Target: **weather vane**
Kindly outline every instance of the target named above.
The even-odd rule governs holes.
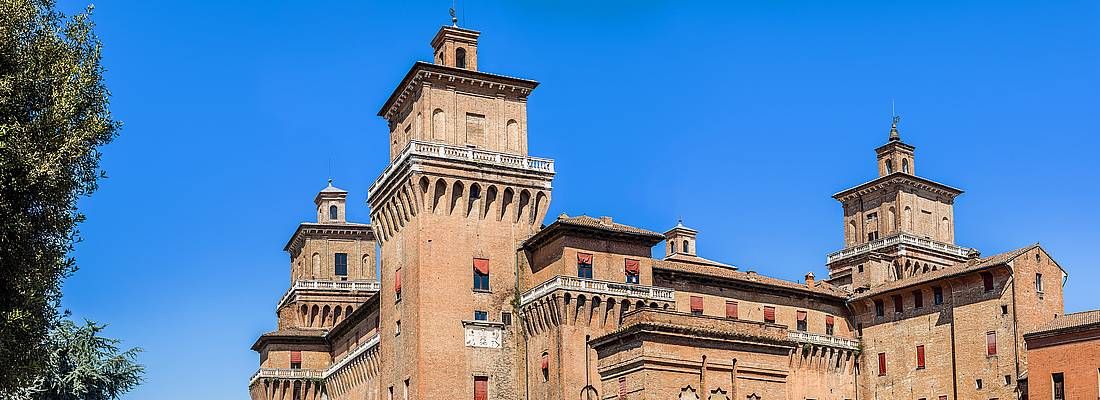
[[[453,27],[457,27],[458,18],[457,17],[456,13],[455,2],[452,2],[452,6],[449,10],[449,13],[451,17],[452,25]]]

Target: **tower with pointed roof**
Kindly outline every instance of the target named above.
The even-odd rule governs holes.
[[[963,191],[922,177],[915,175],[915,147],[902,141],[898,128],[899,117],[894,117],[887,142],[876,149],[878,178],[840,192],[832,196],[842,204],[844,227],[844,249],[828,254],[827,261],[831,282],[840,286],[869,287],[937,270],[966,260],[973,250],[954,244],[954,200]]]

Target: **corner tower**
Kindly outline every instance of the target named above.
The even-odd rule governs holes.
[[[891,126],[888,142],[876,149],[878,178],[833,195],[843,206],[844,249],[827,255],[830,282],[858,290],[936,270],[966,260],[973,250],[955,245],[953,203],[962,190],[920,177],[915,174],[915,147],[902,141],[897,126],[899,118],[895,117]]]
[[[549,205],[554,161],[527,155],[526,101],[538,82],[478,71],[478,31],[444,25],[431,40],[434,63],[416,62],[379,111],[389,126],[390,163],[369,189],[368,200],[381,245],[382,285],[380,300],[382,362],[379,379],[380,393],[392,393],[392,398],[473,398],[475,392],[487,392],[490,399],[522,398],[517,365],[518,325],[512,325],[513,301],[516,292],[517,248],[538,229]]]

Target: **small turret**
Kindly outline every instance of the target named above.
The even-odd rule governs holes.
[[[346,205],[347,191],[333,186],[332,179],[328,179],[328,186],[320,191],[315,198],[314,202],[317,206],[317,222],[327,224],[337,224],[346,223]]]
[[[696,245],[697,231],[683,225],[681,218],[676,226],[666,232],[665,233],[668,255],[679,254],[689,255],[693,256],[696,255]]]

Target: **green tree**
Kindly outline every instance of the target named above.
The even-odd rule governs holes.
[[[30,384],[9,393],[0,392],[0,398],[11,400],[103,400],[114,399],[141,383],[144,368],[134,361],[141,349],[120,350],[118,340],[98,336],[105,326],[86,320],[84,325],[78,325],[65,317],[51,329],[47,343],[47,360],[45,370]]]
[[[52,0],[0,0],[0,358],[6,362],[0,377],[0,392],[24,388],[42,377],[50,362],[49,330],[55,326],[64,327],[58,312],[62,280],[77,268],[69,254],[79,237],[76,226],[84,218],[76,209],[76,200],[93,192],[103,174],[99,167],[99,148],[113,140],[121,124],[113,120],[108,109],[109,94],[102,77],[101,44],[93,31],[89,9],[70,18],[58,13]]]

